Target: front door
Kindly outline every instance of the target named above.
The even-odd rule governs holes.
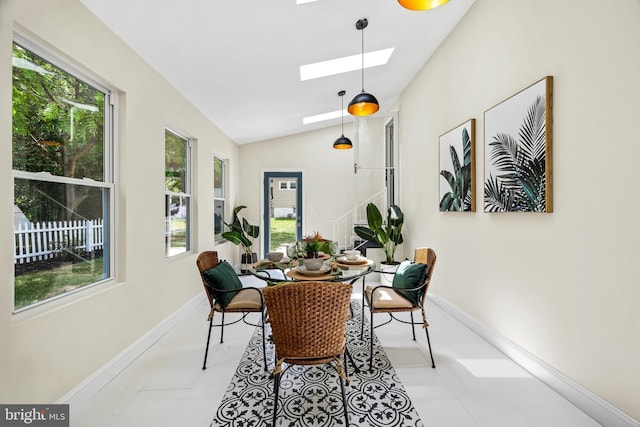
[[[286,246],[302,239],[302,172],[265,172],[263,181],[264,199],[264,253],[271,251],[278,251],[286,254]]]

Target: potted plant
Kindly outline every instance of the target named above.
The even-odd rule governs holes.
[[[242,205],[234,208],[233,215],[233,221],[229,224],[225,223],[231,230],[222,233],[222,237],[235,244],[243,246],[243,253],[241,259],[241,263],[246,266],[241,272],[247,272],[249,264],[257,262],[257,254],[252,249],[253,240],[259,236],[259,226],[250,224],[245,218],[239,218],[238,213],[247,206]]]
[[[317,231],[312,234],[304,237],[299,243],[298,250],[306,268],[310,270],[318,270],[323,264],[324,260],[320,255],[325,252],[329,254],[332,242],[324,238]]]
[[[320,251],[321,253],[321,243],[323,239],[319,232],[314,232],[312,235],[304,236],[300,243],[300,247],[299,248],[303,258],[317,258]]]
[[[358,236],[368,241],[373,242],[380,246],[383,250],[385,255],[385,262],[388,264],[397,264],[394,258],[397,246],[403,243],[402,229],[404,220],[404,216],[400,208],[396,205],[392,205],[388,209],[386,221],[383,221],[381,213],[375,204],[370,203],[366,206],[368,227],[362,226],[355,226],[354,231]]]

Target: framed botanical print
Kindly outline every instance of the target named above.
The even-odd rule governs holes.
[[[439,137],[440,196],[439,210],[443,212],[458,211],[475,211],[475,119],[471,119]]]
[[[548,76],[484,112],[484,150],[485,162],[484,207],[485,212],[552,212],[552,99],[553,77]]]

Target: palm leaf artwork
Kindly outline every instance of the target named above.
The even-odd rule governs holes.
[[[485,201],[485,211],[490,212],[510,211],[531,212],[546,212],[546,169],[545,165],[546,147],[546,108],[544,96],[537,96],[527,110],[519,130],[517,140],[513,135],[497,132],[489,143],[490,151],[489,155],[496,174],[489,173],[484,185]]]
[[[463,128],[461,134],[463,154],[463,163],[461,164],[456,150],[453,145],[449,145],[449,151],[453,167],[453,171],[445,170],[440,170],[440,175],[445,179],[451,189],[444,194],[440,202],[440,211],[472,211],[472,187],[471,183],[472,177],[472,145],[470,135],[466,128]]]

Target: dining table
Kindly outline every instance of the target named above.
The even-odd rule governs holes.
[[[282,281],[320,281],[343,282],[353,284],[359,279],[374,271],[376,266],[374,261],[361,256],[354,259],[348,259],[342,254],[330,255],[325,253],[324,257],[325,261],[319,270],[310,270],[305,267],[301,259],[290,259],[286,258],[278,262],[273,262],[266,259],[252,265],[248,272],[261,279],[269,282]]]

